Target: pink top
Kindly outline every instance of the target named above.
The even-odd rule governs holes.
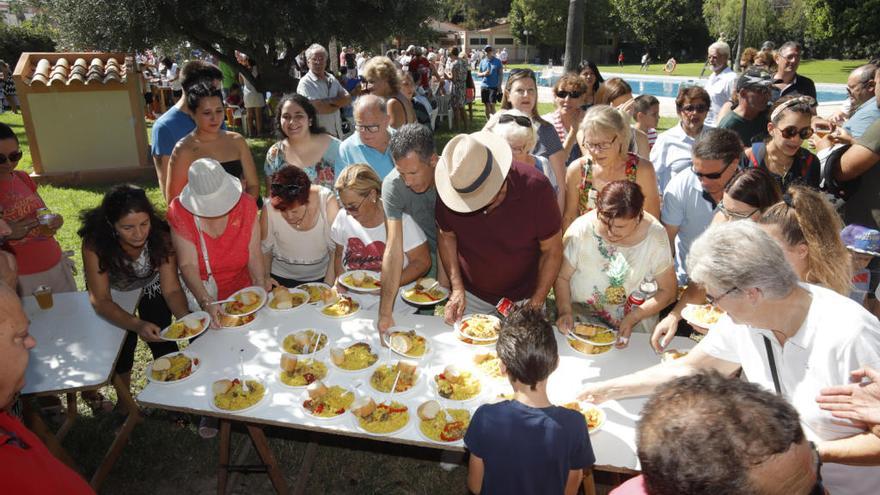
[[[645,487],[643,475],[639,475],[625,482],[610,492],[610,495],[647,495],[647,491]]]
[[[7,241],[8,248],[15,255],[20,275],[28,275],[43,272],[53,267],[60,261],[62,253],[60,246],[54,237],[49,237],[42,235],[39,227],[31,230],[21,239]],[[38,194],[36,184],[24,171],[13,171],[11,178],[7,180],[0,180],[0,208],[2,208],[2,219],[8,222],[35,217],[37,210],[46,206]]]
[[[208,258],[218,289],[218,298],[222,299],[226,298],[238,290],[252,285],[252,280],[248,271],[249,247],[253,226],[257,216],[256,204],[252,197],[246,193],[242,193],[241,199],[228,214],[228,222],[226,228],[219,238],[215,238],[203,232]],[[193,243],[196,248],[200,275],[201,280],[207,280],[208,276],[201,251],[200,241],[193,214],[186,210],[176,197],[170,205],[167,216],[169,223],[176,234]]]

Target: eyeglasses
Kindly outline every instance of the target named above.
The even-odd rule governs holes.
[[[577,99],[583,95],[583,93],[579,91],[565,91],[561,90],[556,92],[556,96],[560,98],[560,99],[564,99],[569,97],[573,99]]]
[[[7,155],[0,154],[0,165],[7,163],[7,159],[10,162],[18,162],[23,156],[21,149],[16,151],[12,152]]]
[[[803,140],[809,139],[814,133],[814,129],[810,126],[799,129],[795,126],[790,126],[783,129],[780,129],[780,133],[784,138],[789,139],[799,136]]]
[[[380,126],[378,125],[373,125],[355,124],[354,126],[356,131],[370,133],[370,134],[379,132]]]
[[[698,179],[701,178],[705,178],[711,180],[715,180],[719,179],[730,166],[734,162],[730,162],[723,167],[721,171],[714,173],[705,173],[697,172],[692,163],[691,167],[691,171],[696,175]]]
[[[729,210],[724,206],[723,202],[719,202],[717,208],[728,220],[733,221],[743,220],[748,219],[758,211],[758,209],[755,209],[749,213],[745,214],[732,211]]]
[[[504,124],[514,122],[519,125],[523,127],[530,128],[532,127],[532,122],[530,118],[523,116],[518,115],[504,114],[499,117],[498,122],[500,124]]]
[[[367,196],[364,196],[360,203],[359,203],[355,206],[353,206],[343,205],[343,208],[349,213],[354,213],[358,212],[365,201],[369,198],[369,194],[365,195]]]
[[[616,140],[617,136],[615,136],[611,141],[604,143],[592,143],[585,141],[583,142],[583,146],[589,150],[594,151],[602,152],[606,151],[612,147]]]
[[[738,287],[734,286],[723,293],[719,296],[715,297],[710,295],[711,294],[706,293],[706,301],[711,305],[716,305],[722,299],[734,291],[738,290]]]
[[[701,104],[696,105],[690,104],[692,105],[685,105],[679,108],[679,111],[685,113],[704,113],[708,112],[709,108],[707,105]]]

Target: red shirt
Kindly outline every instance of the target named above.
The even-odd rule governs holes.
[[[226,228],[219,238],[214,238],[203,232],[208,258],[218,289],[218,298],[223,299],[240,289],[250,286],[252,282],[248,269],[249,253],[249,244],[254,223],[257,217],[256,203],[250,195],[242,193],[240,200],[228,214],[228,222]],[[167,216],[169,223],[176,234],[192,242],[196,249],[201,280],[207,280],[208,276],[201,251],[200,241],[193,215],[181,205],[179,198],[175,198],[170,205]]]
[[[0,411],[0,481],[0,492],[19,495],[36,494],[54,494],[77,495],[94,494],[93,490],[84,479],[52,455],[45,445],[17,419],[5,411]]]
[[[10,251],[15,255],[20,275],[28,275],[45,271],[53,267],[60,261],[62,254],[61,247],[54,237],[46,237],[40,234],[39,228],[33,228],[24,238],[17,240],[10,240],[6,243]],[[10,180],[0,180],[0,206],[3,210],[3,219],[7,221],[18,221],[22,219],[34,217],[37,209],[47,206],[37,193],[37,186],[27,173],[20,171],[14,171]]]
[[[558,233],[561,228],[561,216],[553,189],[545,175],[534,167],[514,161],[507,178],[508,189],[505,199],[500,206],[487,215],[482,210],[464,214],[455,212],[447,207],[439,196],[435,208],[437,224],[441,230],[455,233],[457,240],[458,257],[465,289],[486,302],[494,304],[504,296],[515,301],[531,297],[535,291],[538,272],[538,265],[541,252],[539,243]]]

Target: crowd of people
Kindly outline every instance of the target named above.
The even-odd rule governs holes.
[[[153,125],[152,154],[167,209],[166,222],[140,188],[121,184],[107,192],[100,206],[82,213],[82,248],[87,289],[96,312],[130,333],[115,371],[128,378],[138,337],[148,343],[155,357],[176,350],[176,344],[158,341],[158,331],[173,319],[200,308],[211,315],[213,328],[222,325],[217,301],[248,285],[293,287],[306,281],[333,284],[340,273],[354,268],[381,271],[381,293],[362,304],[377,311],[376,328],[382,335],[395,325],[394,315],[414,310],[398,299],[398,288],[427,274],[451,291],[443,315],[450,325],[468,313],[491,313],[504,298],[520,307],[503,322],[496,350],[515,391],[513,400],[477,409],[464,441],[470,451],[468,486],[474,492],[572,493],[595,460],[581,416],[549,404],[545,384],[559,359],[546,305],[553,288],[558,332],[569,333],[578,321],[595,321],[619,331],[614,345],[622,350],[638,332],[660,353],[675,334],[700,341],[686,356],[629,375],[585,384],[579,397],[594,403],[652,393],[639,424],[638,453],[644,473],[614,493],[873,493],[880,481],[880,378],[871,367],[880,366],[879,291],[880,267],[880,65],[877,60],[852,71],[848,111],[825,120],[816,115],[816,85],[797,72],[802,47],[786,42],[769,58],[756,51],[741,74],[729,69],[730,48],[721,40],[708,47],[707,62],[713,71],[704,86],[683,86],[675,99],[678,123],[658,135],[659,102],[646,94],[636,97],[623,79],[604,79],[595,64],[586,60],[578,73],[565,74],[553,87],[555,111],[539,115],[536,74],[530,69],[505,70],[490,46],[476,65],[456,48],[425,54],[419,47],[370,58],[346,48],[339,56],[344,78],[363,77],[363,84],[351,92],[326,69],[328,52],[317,43],[306,50],[298,92],[279,98],[271,114],[279,139],[266,153],[263,185],[244,137],[225,128],[224,71],[204,61],[165,65],[180,86],[177,102]],[[58,215],[42,225],[33,214],[44,205],[35,182],[15,167],[22,154],[14,131],[0,123],[0,232],[8,249],[0,260],[0,275],[25,296],[43,284],[58,292],[76,290],[70,264],[53,235],[64,222]],[[480,94],[488,120],[483,130],[455,135],[438,155],[431,127],[419,119],[419,95],[449,96],[458,123],[465,123],[471,70],[482,78]],[[20,354],[33,345],[11,290],[0,288],[0,304],[11,307],[0,324],[0,352],[16,358],[13,380],[4,375],[0,409],[9,406],[23,371]],[[727,314],[709,329],[690,325],[681,316],[687,304],[710,304]],[[143,291],[136,315],[127,313],[110,299],[110,289]],[[352,104],[353,132],[345,137],[340,110]],[[3,412],[0,435],[17,434]]]

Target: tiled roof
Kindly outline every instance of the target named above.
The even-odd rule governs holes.
[[[52,85],[90,84],[125,83],[128,69],[124,61],[121,63],[111,56],[106,62],[99,58],[95,57],[88,63],[85,58],[77,58],[72,64],[68,58],[59,58],[54,65],[47,59],[39,59],[33,70],[25,79],[29,85],[39,84]]]

